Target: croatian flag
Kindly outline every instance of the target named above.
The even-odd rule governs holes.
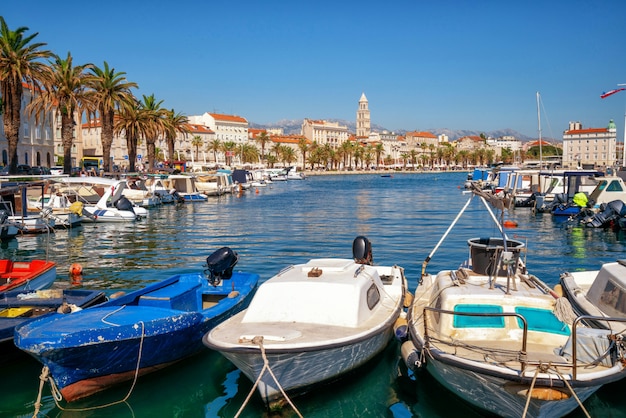
[[[604,92],[600,97],[603,99],[614,94],[624,90],[626,90],[626,88],[620,88],[618,89],[611,90],[607,92]]]

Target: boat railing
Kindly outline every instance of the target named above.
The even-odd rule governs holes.
[[[424,309],[423,317],[424,325],[425,348],[430,348],[430,343],[431,337],[428,331],[428,325],[426,311],[429,311],[441,314],[478,317],[514,317],[520,320],[523,325],[523,330],[522,341],[519,359],[520,359],[522,373],[524,371],[528,362],[526,361],[527,357],[528,324],[526,319],[522,314],[511,312],[490,313],[472,312],[459,312],[446,310],[427,306]]]
[[[575,366],[577,364],[577,331],[578,325],[583,321],[592,321],[615,322],[624,324],[626,327],[626,318],[622,317],[603,317],[587,315],[581,315],[574,320],[572,327],[573,330],[571,338],[572,340],[572,362]],[[620,332],[615,334],[611,333],[609,337],[612,341],[616,342],[619,340],[620,344],[622,342],[623,334],[626,329],[624,329]],[[576,379],[576,372],[577,368],[575,367],[573,369],[573,379]],[[613,331],[605,330],[604,331],[611,332]],[[603,355],[608,355],[608,352]]]
[[[596,333],[588,338],[600,339],[602,343],[596,340],[591,345],[588,341],[583,352],[589,352],[589,346],[593,347],[596,351],[592,358],[584,361],[580,366],[599,365],[607,356],[613,365],[616,360],[621,360],[626,350],[623,341],[623,336],[626,331],[626,318],[620,317],[603,317],[583,315],[576,318],[571,325],[571,333],[568,341],[572,346],[564,345],[561,356],[565,360],[557,365],[561,367],[568,367],[572,369],[572,380],[577,378],[578,363],[580,359],[578,347],[581,338],[580,334],[592,332]],[[433,307],[425,307],[423,315],[425,346],[426,350],[431,347],[431,340],[436,338],[430,335],[427,319],[426,311],[430,311],[438,314],[477,317],[515,317],[522,322],[523,333],[518,357],[521,367],[522,374],[529,364],[537,365],[542,364],[541,360],[533,361],[529,360],[527,355],[528,337],[528,324],[526,319],[522,314],[511,312],[490,313],[472,312],[456,312]],[[582,321],[595,321],[616,322],[624,324],[624,329],[618,332],[607,329],[587,328]],[[565,355],[571,356],[571,360],[566,359]],[[618,354],[616,358],[612,357],[614,353]],[[580,325],[584,331],[579,331]]]

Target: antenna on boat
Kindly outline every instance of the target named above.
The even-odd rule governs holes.
[[[538,124],[539,146],[539,152],[540,150],[539,157],[540,158],[539,169],[541,170],[543,169],[542,152],[542,132],[541,127],[540,106],[540,93],[536,91],[537,111]]]

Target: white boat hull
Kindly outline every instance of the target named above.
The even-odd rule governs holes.
[[[510,380],[483,373],[479,373],[466,368],[455,367],[432,358],[428,357],[426,363],[427,370],[440,383],[445,387],[467,402],[477,407],[503,417],[512,417],[519,418],[525,409],[527,399],[521,385],[515,390],[515,386],[510,385]],[[544,401],[536,399],[531,399],[525,416],[529,418],[534,417],[544,417],[548,418],[564,416],[576,409],[579,405],[574,396],[560,401]],[[602,386],[600,385],[585,387],[579,387],[575,389],[576,396],[583,402]],[[509,390],[502,390],[508,386]]]
[[[393,332],[390,326],[362,340],[326,347],[317,347],[308,349],[278,350],[266,349],[265,351],[271,370],[285,392],[301,394],[311,387],[332,381],[362,366],[383,350],[389,342]],[[252,382],[256,382],[263,370],[264,362],[260,348],[252,348],[243,352],[223,352],[223,355],[239,368]],[[265,371],[259,380],[258,392],[266,404],[282,397],[281,390],[269,372]]]

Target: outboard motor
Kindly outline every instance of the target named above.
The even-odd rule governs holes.
[[[352,248],[354,261],[359,264],[373,265],[373,259],[371,242],[364,236],[358,236],[354,239]]]
[[[206,267],[204,273],[207,277],[210,284],[216,286],[220,284],[222,280],[231,279],[234,266],[238,263],[238,254],[228,247],[222,247],[206,258]]]
[[[114,204],[114,206],[119,210],[123,210],[130,211],[134,213],[133,206],[133,205],[127,197],[123,196],[122,195]]]
[[[9,216],[7,211],[5,210],[0,210],[0,224],[2,224],[6,222]]]

